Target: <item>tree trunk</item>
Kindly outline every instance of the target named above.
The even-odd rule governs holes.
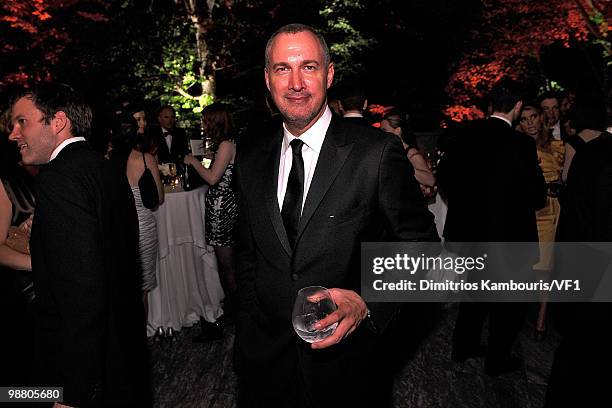
[[[209,54],[208,45],[206,39],[206,35],[209,29],[213,25],[212,12],[215,2],[214,0],[183,0],[186,11],[196,30],[196,46],[198,63],[199,67],[198,72],[203,94],[207,94],[213,97],[215,96],[215,82],[214,71],[209,71],[213,73],[207,73],[207,65]]]
[[[215,80],[214,71],[208,75],[207,71],[207,64],[209,53],[208,44],[207,46],[206,38],[207,26],[197,19],[192,19],[196,28],[196,40],[197,56],[199,64],[199,76],[202,88],[202,94],[206,94],[215,97]]]

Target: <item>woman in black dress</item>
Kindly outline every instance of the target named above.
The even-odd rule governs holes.
[[[205,213],[205,233],[207,243],[214,247],[221,281],[227,296],[223,309],[227,309],[227,297],[232,298],[236,290],[236,286],[233,259],[233,248],[234,242],[233,231],[237,220],[238,210],[234,193],[231,187],[236,149],[231,131],[231,118],[228,108],[220,103],[215,103],[203,109],[202,118],[205,139],[211,139],[215,155],[210,168],[205,168],[200,161],[191,155],[187,155],[184,159],[184,164],[193,166],[198,173],[210,186],[206,196]],[[219,331],[212,330],[212,337],[218,337]]]

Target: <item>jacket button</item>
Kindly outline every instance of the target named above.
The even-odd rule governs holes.
[[[291,277],[293,281],[297,281],[299,279],[299,275],[296,273],[292,273]]]

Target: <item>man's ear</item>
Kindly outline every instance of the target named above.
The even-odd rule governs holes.
[[[334,64],[330,62],[328,66],[327,77],[327,89],[329,89],[333,83],[334,75]]]
[[[54,134],[58,135],[65,130],[69,129],[70,120],[66,115],[64,111],[57,111],[54,116],[51,122],[52,127]]]

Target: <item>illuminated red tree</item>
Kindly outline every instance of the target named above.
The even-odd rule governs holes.
[[[101,0],[32,0],[28,1],[16,0],[3,0],[0,9],[0,29],[3,33],[0,45],[0,54],[4,60],[2,69],[3,75],[0,79],[0,85],[15,83],[27,83],[31,80],[38,80],[51,77],[54,66],[60,62],[77,64],[83,66],[87,64],[87,53],[73,53],[68,56],[64,53],[69,44],[72,48],[80,42],[79,35],[93,25],[107,22],[108,18],[104,13],[109,7],[108,3]]]
[[[519,0],[482,0],[484,7],[481,30],[474,33],[475,48],[467,52],[454,68],[450,76],[446,90],[454,104],[445,110],[446,117],[457,121],[483,116],[474,105],[500,80],[507,77],[517,80],[522,80],[528,77],[542,77],[540,61],[543,49],[548,46],[559,43],[568,48],[578,43],[590,41],[601,46],[606,60],[612,55],[609,39],[609,34],[611,30],[612,0],[569,0],[547,1]]]

